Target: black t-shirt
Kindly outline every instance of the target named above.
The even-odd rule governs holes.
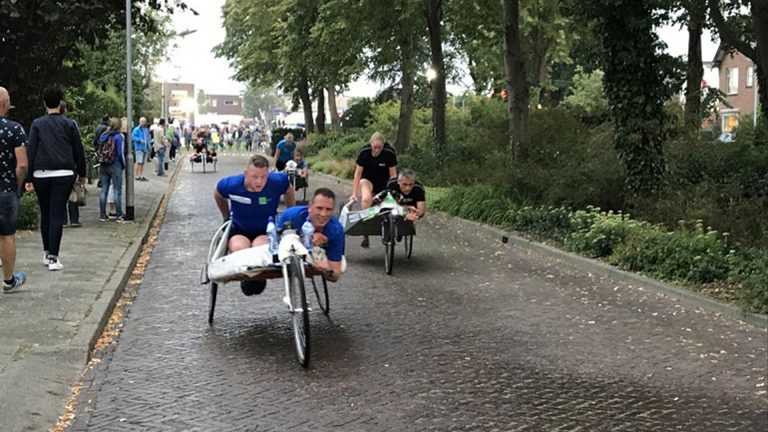
[[[373,193],[375,194],[385,189],[390,176],[388,168],[397,166],[397,160],[395,150],[386,142],[381,152],[377,157],[373,157],[370,143],[365,145],[360,151],[355,163],[363,168],[362,178],[369,180],[373,185]]]
[[[15,122],[0,117],[0,192],[16,192],[18,185],[16,175],[16,169],[17,161],[15,152],[16,148],[26,145],[27,141],[26,135],[21,125]]]
[[[416,203],[425,201],[425,191],[424,187],[420,182],[416,182],[408,195],[403,194],[398,183],[397,183],[396,179],[391,179],[387,185],[386,188],[390,190],[395,191],[400,194],[401,198],[400,203],[404,205],[416,207]]]

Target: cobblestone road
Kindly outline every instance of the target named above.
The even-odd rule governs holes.
[[[289,322],[277,280],[260,296],[246,299],[235,284],[221,288],[214,326],[206,324],[207,291],[197,283],[210,235],[220,221],[210,193],[217,178],[240,169],[244,160],[232,157],[220,164],[219,174],[182,173],[141,288],[116,347],[109,351],[86,383],[72,430],[198,430],[202,431],[331,430],[358,431],[553,431],[756,431],[768,428],[768,401],[766,390],[767,337],[765,331],[716,315],[687,309],[668,297],[592,275],[478,233],[465,223],[433,215],[420,224],[413,257],[409,262],[398,249],[393,277],[383,274],[383,248],[373,242],[370,250],[359,249],[357,238],[347,239],[349,270],[340,284],[331,285],[331,319],[315,311],[312,316],[312,368],[305,371],[294,360]],[[333,186],[344,198],[349,188]]]

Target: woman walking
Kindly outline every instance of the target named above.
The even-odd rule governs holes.
[[[84,185],[86,174],[85,153],[76,124],[60,114],[59,106],[64,95],[59,88],[46,88],[42,95],[47,110],[47,114],[34,120],[31,126],[27,151],[29,162],[26,190],[36,192],[40,208],[40,229],[44,251],[43,262],[52,271],[63,269],[63,265],[59,259],[61,238],[64,224],[67,218],[67,202],[75,180]]]
[[[100,168],[100,181],[101,185],[100,198],[100,215],[99,220],[103,222],[108,220],[107,205],[110,186],[114,192],[115,217],[118,222],[124,222],[122,210],[122,199],[121,194],[122,190],[123,170],[125,166],[124,151],[124,144],[125,140],[122,131],[122,123],[120,119],[116,118],[110,119],[108,129],[103,133],[99,140],[102,149],[109,148],[109,158],[112,161],[102,160]]]

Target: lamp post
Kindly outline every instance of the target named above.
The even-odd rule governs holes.
[[[133,122],[132,121],[133,114],[132,109],[132,49],[131,32],[132,28],[131,23],[132,19],[131,14],[131,0],[126,0],[126,94],[126,104],[127,128],[126,133],[127,139],[126,178],[126,204],[124,216],[126,220],[133,221],[135,217],[134,198],[134,157],[132,141]]]

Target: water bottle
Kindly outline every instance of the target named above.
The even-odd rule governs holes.
[[[309,217],[307,217],[301,228],[302,237],[305,248],[310,252],[313,250],[313,244],[312,239],[314,231],[314,227],[310,221]]]
[[[277,254],[278,250],[278,235],[276,226],[275,224],[274,219],[271,215],[268,220],[267,228],[266,230],[269,241],[269,253],[273,256]]]

